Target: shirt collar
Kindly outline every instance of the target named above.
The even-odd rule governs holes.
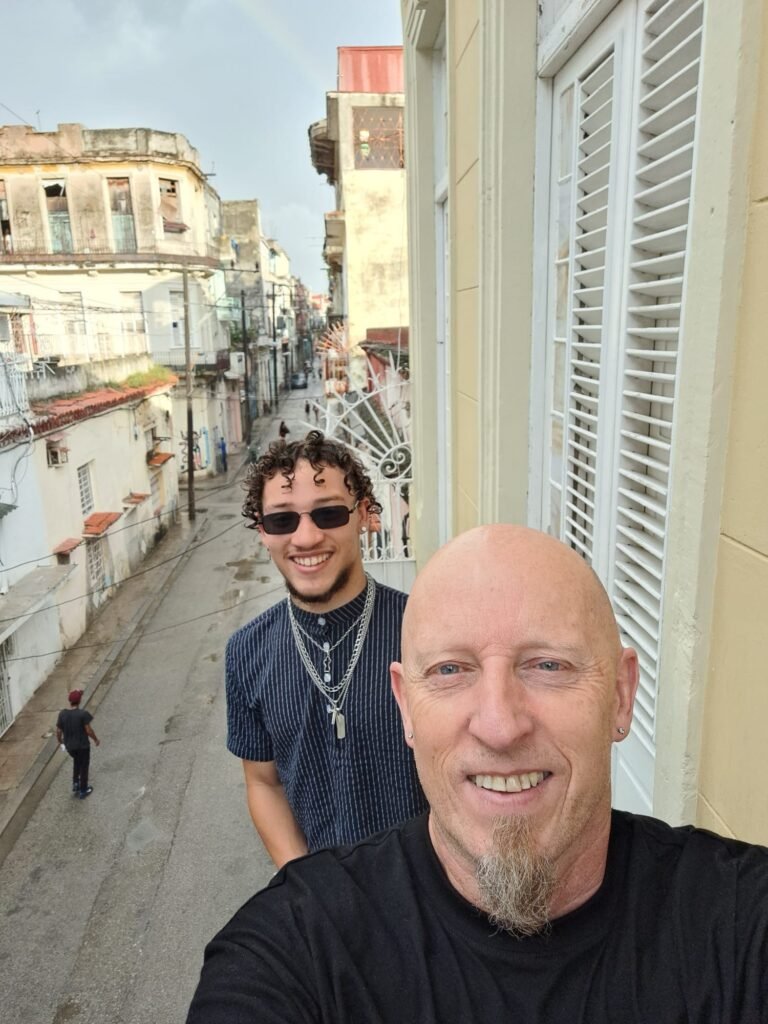
[[[339,631],[349,627],[353,622],[361,616],[365,605],[366,587],[364,587],[359,594],[347,603],[330,611],[318,612],[309,612],[292,603],[293,614],[300,626],[309,632],[315,631],[319,632],[324,630]]]

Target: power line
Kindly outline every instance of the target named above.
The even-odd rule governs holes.
[[[139,641],[155,635],[229,611],[256,600],[260,600],[283,589],[281,584],[254,596],[243,600],[226,608],[221,608],[150,631],[140,630],[139,635]],[[113,645],[119,641],[109,640],[96,643],[77,645],[70,648],[51,651],[39,654],[17,656],[7,658],[7,662],[28,660],[61,654]]]
[[[165,510],[144,519],[134,521],[119,527],[110,529],[109,533],[110,537],[129,529],[149,523],[166,516],[170,517],[186,510],[187,504],[180,504]],[[50,552],[10,566],[2,566],[3,571],[7,572],[54,557]],[[217,494],[242,482],[237,478],[228,483],[215,488],[207,489],[202,493],[206,496]]]
[[[214,536],[197,544],[193,545],[178,553],[151,566],[131,574],[118,581],[97,587],[82,594],[53,604],[38,608],[27,616],[26,622],[34,615],[61,607],[67,604],[83,599],[151,572],[163,565],[181,557],[188,552],[193,551],[219,538],[242,523],[236,522]],[[16,621],[20,616],[16,615],[0,619],[0,623]]]

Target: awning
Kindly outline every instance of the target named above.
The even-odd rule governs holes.
[[[64,555],[69,554],[79,546],[82,542],[82,538],[67,538],[53,549],[53,554],[58,555]]]
[[[174,453],[156,453],[147,459],[147,464],[153,467],[157,467],[161,466],[174,457]]]
[[[107,530],[112,525],[121,517],[122,513],[112,512],[93,513],[85,520],[83,528],[83,536],[87,538],[102,536]]]

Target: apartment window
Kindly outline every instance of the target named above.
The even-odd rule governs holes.
[[[400,169],[404,167],[404,131],[402,107],[381,107],[368,106],[353,108],[353,144],[356,169]]]
[[[88,578],[89,585],[93,590],[97,590],[104,586],[104,571],[103,540],[100,538],[86,541],[86,551]]]
[[[129,180],[125,178],[108,178],[107,181],[115,252],[136,252],[136,239],[134,218],[132,208]]]
[[[182,223],[179,199],[179,180],[160,178],[159,182],[160,200],[160,212],[162,217],[164,234],[178,234],[187,230],[187,225]]]
[[[7,253],[13,253],[13,244],[5,181],[0,179],[0,251]]]
[[[61,312],[64,322],[65,333],[71,339],[79,338],[86,334],[86,327],[83,296],[81,292],[60,292],[61,300]]]
[[[94,502],[91,477],[90,463],[78,467],[77,471],[79,492],[81,504],[81,509],[84,516],[90,515],[94,507]]]
[[[153,511],[158,511],[161,506],[161,470],[150,472],[150,491]]]
[[[51,239],[51,252],[56,253],[73,253],[73,245],[67,195],[67,188],[64,179],[56,179],[43,182],[42,186],[44,192]]]
[[[184,326],[185,316],[183,291],[171,291],[169,292],[171,323],[172,343],[174,347],[183,346],[185,342],[184,337]]]
[[[146,346],[146,330],[143,303],[143,297],[141,292],[121,292],[121,326],[124,337],[133,342],[133,347],[142,351]]]

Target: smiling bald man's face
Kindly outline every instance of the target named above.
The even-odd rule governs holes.
[[[434,846],[452,881],[467,898],[482,905],[473,881],[478,860],[492,850],[494,829],[500,818],[526,818],[536,851],[554,865],[557,883],[555,912],[571,903],[571,893],[589,886],[592,875],[602,877],[610,819],[610,755],[620,727],[628,730],[637,678],[635,652],[621,648],[609,600],[589,568],[575,553],[545,535],[521,528],[497,526],[471,531],[442,549],[418,578],[407,606],[403,632],[403,664],[393,666],[393,687],[414,752],[420,778],[431,807],[430,827]]]

